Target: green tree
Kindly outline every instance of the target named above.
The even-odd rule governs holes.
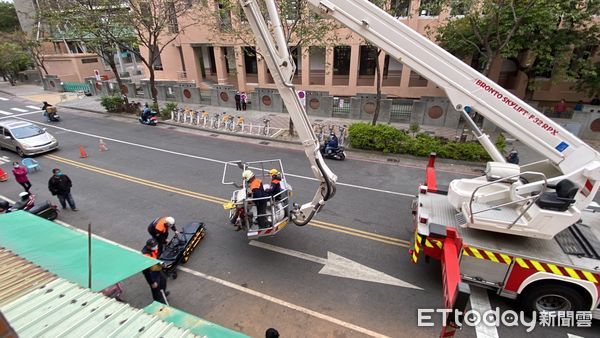
[[[27,52],[22,47],[15,43],[7,42],[2,42],[0,45],[0,71],[8,80],[12,86],[16,86],[16,79],[19,72],[28,68],[31,64],[31,60]]]
[[[585,92],[588,96],[593,98],[600,97],[600,62],[594,63],[590,62],[580,68],[580,76],[576,83],[576,90]]]
[[[554,81],[576,76],[583,64],[581,60],[590,58],[590,53],[572,53],[591,45],[597,45],[600,41],[598,37],[599,26],[593,23],[593,16],[597,14],[600,3],[596,1],[583,2],[579,0],[485,0],[481,3],[471,0],[460,1],[469,10],[463,18],[451,18],[435,31],[430,31],[444,48],[459,57],[472,56],[480,61],[479,71],[488,76],[492,61],[498,57],[513,60],[518,69],[528,75],[528,82],[525,98],[530,100],[536,87],[535,77],[540,74],[553,74]]]
[[[126,103],[128,103],[120,73],[115,60],[115,54],[121,52],[119,45],[132,47],[136,42],[133,30],[127,19],[129,10],[113,0],[96,0],[92,2],[85,0],[60,0],[59,6],[50,5],[44,8],[41,15],[51,27],[57,27],[54,34],[56,38],[66,38],[82,42],[85,46],[86,51],[93,52],[103,59],[105,63],[109,65],[114,75],[119,89]]]
[[[20,30],[20,25],[15,8],[13,3],[5,2],[0,2],[0,32],[6,32],[8,33]]]

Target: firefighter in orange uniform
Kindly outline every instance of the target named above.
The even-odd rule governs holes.
[[[162,271],[162,267],[160,263],[158,263],[144,270],[143,269],[143,274],[151,289],[153,300],[166,304],[167,303],[166,298],[170,292],[166,290],[167,286],[167,281]],[[142,254],[149,257],[157,259],[159,255],[158,250],[159,243],[155,239],[151,238],[146,243],[146,244],[142,250]]]
[[[169,232],[169,228],[176,232],[174,217],[168,216],[166,217],[161,217],[154,220],[148,227],[148,231],[152,238],[158,242],[158,254],[159,256],[163,253],[164,247],[168,241]]]
[[[256,199],[268,197],[267,193],[265,191],[261,180],[255,177],[255,174],[250,170],[245,170],[242,174],[243,179],[247,182],[248,193],[251,198]],[[257,221],[259,228],[265,228],[269,227],[267,223],[267,199],[254,200],[257,210]]]

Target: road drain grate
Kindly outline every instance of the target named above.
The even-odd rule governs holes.
[[[399,160],[394,158],[387,158],[387,161],[390,162],[399,162]]]
[[[213,137],[217,137],[220,135],[216,134],[211,134],[209,136]]]
[[[168,129],[175,129],[177,128],[173,126],[169,126]]]
[[[259,143],[259,144],[263,145],[267,145],[271,143],[267,141],[262,141],[260,142]]]

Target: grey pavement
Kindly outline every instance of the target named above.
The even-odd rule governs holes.
[[[162,124],[157,127],[142,126],[130,117],[64,109],[62,122],[55,124],[44,123],[40,113],[21,117],[44,126],[61,141],[61,150],[37,158],[42,166],[42,171],[31,174],[32,188],[39,200],[52,199],[46,188],[51,169],[58,166],[74,181],[73,194],[80,212],[61,211],[59,219],[82,229],[92,223],[94,233],[135,249],[140,249],[147,238],[146,227],[153,218],[163,215],[173,215],[179,226],[198,220],[206,223],[207,235],[185,266],[195,273],[180,272],[177,280],[169,280],[170,300],[173,306],[225,326],[259,338],[267,327],[276,327],[284,337],[365,337],[360,328],[391,337],[430,337],[438,335],[440,318],[434,317],[436,327],[417,327],[417,308],[440,308],[443,302],[439,262],[410,264],[406,246],[395,240],[409,240],[412,232],[410,207],[413,195],[424,176],[423,167],[406,161],[392,162],[374,158],[349,159],[343,162],[326,161],[339,178],[338,193],[316,217],[322,224],[302,227],[288,225],[278,236],[260,241],[268,244],[322,258],[334,253],[422,288],[424,291],[319,274],[322,265],[249,245],[243,233],[233,231],[221,203],[230,197],[233,188],[220,184],[224,161],[237,160],[246,161],[281,158],[294,191],[294,200],[301,203],[311,199],[317,188],[301,148],[292,144],[261,144],[255,140]],[[126,280],[126,300],[137,307],[150,303],[150,292],[142,277],[138,275]],[[588,337],[598,336],[598,322],[590,329],[538,328],[528,336],[537,337],[566,337],[567,333]],[[526,335],[524,327],[503,327],[498,329],[500,337],[522,337]],[[439,185],[445,185],[454,179],[474,172],[439,172]],[[16,196],[21,188],[12,180],[1,183],[2,195]],[[513,308],[514,304],[490,293],[491,304],[504,310]],[[29,101],[12,98],[0,103],[0,109],[11,107],[27,107]],[[473,328],[463,328],[460,337],[476,337]],[[99,138],[104,138],[109,150],[102,153],[98,150]],[[81,159],[78,151],[80,144],[87,149],[89,157]],[[0,154],[15,159],[17,155],[1,150]],[[241,290],[256,292],[269,297],[260,297]],[[353,329],[339,321],[359,327]]]

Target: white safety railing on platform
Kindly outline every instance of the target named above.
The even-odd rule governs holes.
[[[235,116],[225,112],[221,113],[214,113],[212,117],[207,111],[198,111],[185,108],[176,108],[171,113],[171,121],[173,122],[195,126],[209,130],[216,130],[234,133],[239,133],[269,137],[276,137],[282,134],[284,129],[271,126],[270,119],[266,118],[260,123],[246,123],[244,116]]]

